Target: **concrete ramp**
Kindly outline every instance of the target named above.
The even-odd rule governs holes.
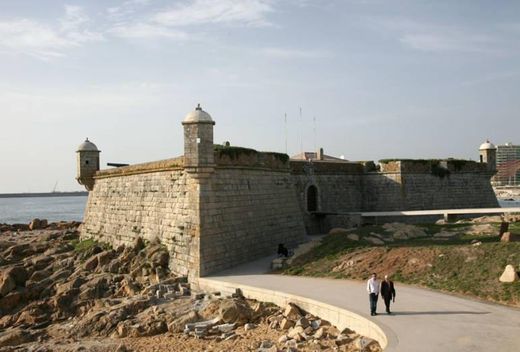
[[[384,314],[384,303],[379,299],[378,306],[378,316],[372,318],[369,313],[369,304],[364,282],[264,274],[269,269],[270,257],[229,270],[213,276],[199,279],[200,286],[207,289],[228,292],[240,287],[246,296],[283,305],[288,301],[295,302],[312,313],[320,316],[341,328],[348,326],[359,333],[379,341],[385,351],[414,352],[481,352],[495,351],[506,352],[518,352],[520,345],[520,310],[458,297],[396,283],[397,298],[393,307],[393,315]]]

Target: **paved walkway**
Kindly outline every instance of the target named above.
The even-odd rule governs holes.
[[[392,308],[394,315],[381,314],[372,318],[369,313],[369,304],[364,283],[356,281],[299,277],[264,274],[268,269],[271,258],[264,259],[235,268],[207,278],[212,280],[216,280],[284,292],[316,300],[342,308],[361,315],[373,321],[383,329],[389,341],[386,351],[413,352],[485,352],[520,352],[520,310],[456,297],[418,288],[396,284],[397,298]],[[384,303],[380,300],[378,304],[378,313],[384,313]]]
[[[393,211],[371,212],[363,212],[359,213],[362,217],[385,216],[404,216],[402,215],[411,216],[434,215],[457,215],[480,214],[489,214],[520,213],[520,207],[511,207],[509,208],[477,208],[455,209],[447,209],[425,210],[417,210]]]

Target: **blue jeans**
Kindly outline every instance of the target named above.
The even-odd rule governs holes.
[[[369,296],[370,304],[370,308],[371,314],[375,314],[376,313],[377,305],[378,295],[374,293],[370,293]]]

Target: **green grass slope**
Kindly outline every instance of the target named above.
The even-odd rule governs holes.
[[[416,227],[425,234],[421,237],[392,241],[392,232],[382,226],[370,226],[361,228],[354,231],[329,235],[324,238],[321,244],[303,256],[295,259],[291,266],[284,270],[285,274],[323,277],[342,278],[365,280],[372,271],[382,275],[389,274],[396,281],[479,298],[514,306],[520,306],[520,282],[510,283],[501,283],[498,279],[507,264],[512,264],[518,270],[520,266],[520,242],[503,243],[498,240],[498,224],[449,224],[447,225],[421,225]],[[385,245],[373,246],[365,238],[377,236],[385,241]],[[520,222],[510,225],[510,231],[520,233]],[[360,237],[359,241],[347,239],[348,234],[356,234]],[[455,234],[444,237],[438,233]]]

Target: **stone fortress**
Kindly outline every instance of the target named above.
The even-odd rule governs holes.
[[[182,120],[184,131],[184,155],[177,158],[100,170],[100,152],[94,144],[87,139],[77,150],[77,180],[90,191],[81,231],[82,238],[91,238],[117,246],[123,244],[132,244],[138,236],[146,240],[159,240],[170,251],[170,267],[175,273],[192,277],[204,276],[276,252],[279,242],[291,247],[304,240],[305,234],[314,234],[327,231],[334,226],[353,226],[356,212],[497,207],[498,203],[490,183],[496,167],[496,148],[488,142],[480,146],[480,162],[461,160],[381,160],[378,166],[371,162],[353,162],[324,157],[322,150],[309,159],[297,160],[280,153],[264,152],[226,145],[215,145],[213,139],[214,120],[199,106]]]

